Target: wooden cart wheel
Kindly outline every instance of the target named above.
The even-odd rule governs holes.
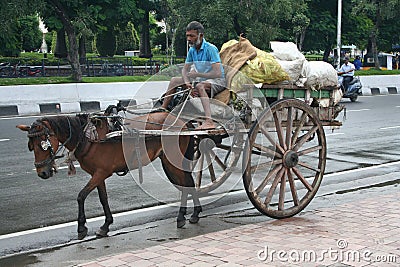
[[[326,144],[325,133],[317,115],[311,107],[302,101],[295,99],[282,99],[271,105],[270,109],[263,111],[251,128],[245,145],[243,159],[243,180],[246,192],[254,206],[262,213],[273,218],[284,218],[292,216],[303,210],[309,203],[315,195],[322,181],[326,163]]]
[[[242,133],[237,132],[237,133],[229,135],[204,135],[194,136],[194,156],[192,169],[192,173],[195,183],[196,190],[201,194],[210,192],[216,189],[223,184],[236,168],[240,156],[243,149],[244,138]]]

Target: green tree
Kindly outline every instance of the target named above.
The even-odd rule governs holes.
[[[22,45],[22,49],[26,51],[33,51],[39,49],[42,42],[42,33],[39,28],[39,21],[38,17],[36,15],[32,16],[25,16],[21,18],[19,18],[19,22],[20,34]]]
[[[324,61],[328,61],[329,55],[336,42],[337,22],[337,2],[329,0],[313,0],[308,2],[307,17],[310,17],[310,22],[305,34],[304,44],[303,49],[307,51],[324,51],[323,58]]]
[[[139,34],[133,22],[128,22],[126,26],[119,31],[117,35],[117,54],[124,54],[124,51],[131,50],[137,50],[139,47],[139,43],[140,39]]]
[[[51,29],[59,30],[63,27],[66,33],[68,41],[68,57],[72,70],[72,78],[76,81],[81,81],[82,75],[79,60],[79,42],[82,46],[86,38],[95,32],[102,31],[114,31],[118,25],[126,25],[128,18],[134,18],[136,11],[136,1],[124,1],[126,0],[110,1],[110,0],[98,2],[90,0],[43,0],[46,4],[46,8],[42,9],[44,19],[47,25],[51,25]]]
[[[291,26],[297,22],[292,18],[297,14],[304,14],[305,8],[304,1],[286,0],[252,0],[240,1],[222,0],[210,1],[192,0],[189,6],[186,0],[166,0],[162,1],[164,10],[170,11],[171,17],[167,15],[164,16],[167,26],[167,36],[172,35],[177,44],[175,47],[178,55],[186,55],[185,27],[191,20],[196,20],[202,23],[205,27],[205,36],[207,40],[213,42],[217,47],[221,47],[223,43],[231,39],[237,39],[239,35],[244,35],[256,46],[265,50],[269,49],[269,41],[278,39],[285,40],[295,40],[296,34],[292,30],[282,29],[282,23],[289,22]],[[175,29],[171,33],[169,29]],[[196,6],[196,10],[192,9]]]
[[[378,48],[380,36],[380,32],[383,31],[385,25],[392,24],[400,8],[400,0],[352,0],[353,5],[354,3],[353,13],[358,15],[363,16],[371,22],[372,26],[369,32],[370,47],[368,52],[372,54],[374,59],[375,68],[380,69],[380,64],[378,58]],[[398,31],[396,35],[398,36]]]
[[[21,53],[22,45],[20,35],[20,23],[19,18],[25,17],[29,15],[36,15],[37,10],[41,7],[41,2],[39,1],[34,5],[32,1],[24,0],[0,0],[0,17],[1,21],[0,26],[0,54],[7,56],[17,56]]]

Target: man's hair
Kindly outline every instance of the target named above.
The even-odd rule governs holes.
[[[195,21],[193,21],[189,23],[186,28],[186,31],[196,30],[198,34],[203,33],[204,33],[204,29],[203,25],[199,22]]]

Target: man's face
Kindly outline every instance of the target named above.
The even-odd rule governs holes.
[[[186,36],[188,43],[190,47],[195,46],[199,46],[201,43],[202,34],[198,34],[197,30],[191,30],[186,32]]]

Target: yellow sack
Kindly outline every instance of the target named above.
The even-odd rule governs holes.
[[[270,84],[282,81],[289,80],[290,78],[286,72],[277,61],[273,55],[257,48],[253,46],[244,38],[240,37],[240,42],[243,43],[246,41],[255,49],[257,55],[251,59],[246,61],[246,63],[240,68],[240,72],[237,72],[233,77],[230,84],[230,90],[237,92],[243,91],[245,88],[242,86],[245,84],[258,83],[265,83]],[[231,40],[223,44],[220,51],[223,57],[227,48],[234,45],[241,45],[237,40]]]
[[[246,75],[255,83],[265,83],[270,84],[282,81],[289,80],[289,76],[277,61],[273,55],[262,50],[256,49],[257,53],[257,57],[251,60],[247,61],[247,64],[242,67],[240,71]]]

